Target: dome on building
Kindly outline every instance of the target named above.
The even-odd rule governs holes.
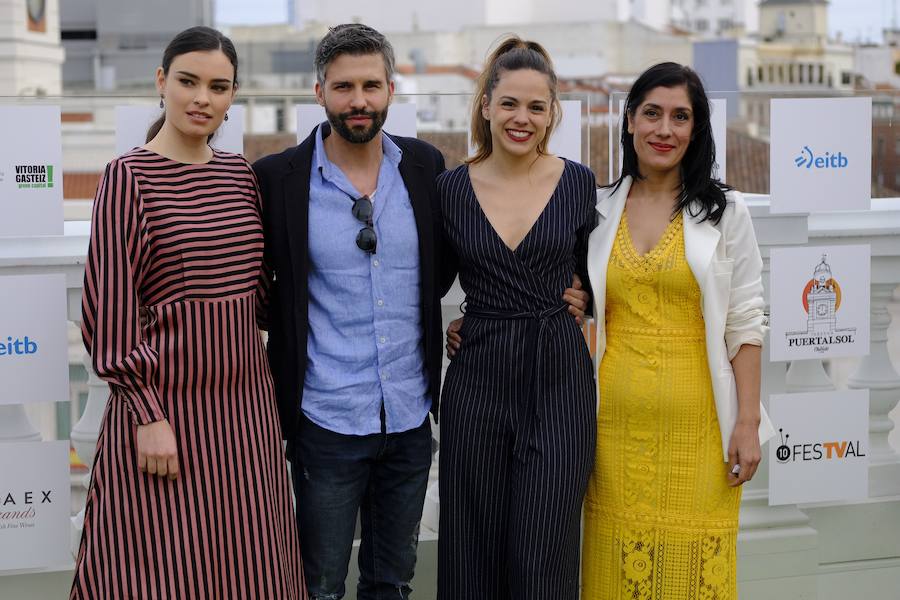
[[[826,283],[832,278],[832,272],[830,266],[826,261],[827,255],[823,254],[821,262],[815,267],[813,279],[819,287],[824,287]]]

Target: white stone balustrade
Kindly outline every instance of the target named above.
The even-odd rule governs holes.
[[[867,244],[871,246],[871,286],[870,353],[861,358],[857,369],[849,379],[848,386],[853,389],[870,389],[870,496],[900,496],[900,455],[889,445],[888,436],[896,424],[891,421],[890,414],[900,400],[900,377],[887,352],[887,332],[892,320],[886,306],[892,299],[894,290],[900,285],[900,198],[888,199],[873,199],[871,211],[848,212],[810,215],[810,244],[821,245]]]

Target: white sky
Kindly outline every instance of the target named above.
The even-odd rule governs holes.
[[[893,13],[897,12],[898,24],[900,26],[900,0],[831,0],[829,22],[832,35],[840,31],[845,40],[852,41],[859,40],[880,41],[882,28],[892,23]],[[224,25],[231,24],[249,24],[285,22],[287,18],[287,0],[254,0],[250,3],[246,0],[215,0],[217,22]]]

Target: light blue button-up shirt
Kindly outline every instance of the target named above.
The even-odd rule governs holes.
[[[321,125],[317,132],[310,176],[309,215],[309,331],[307,347],[308,364],[305,377],[302,406],[303,413],[317,425],[341,434],[362,435],[381,432],[381,409],[383,404],[387,433],[405,432],[422,424],[431,406],[424,360],[423,329],[421,320],[420,263],[417,228],[408,193],[399,171],[402,150],[386,136],[382,135],[383,158],[373,199],[377,252],[371,256],[357,247],[355,240],[363,225],[351,213],[353,200],[362,195],[325,153]]]

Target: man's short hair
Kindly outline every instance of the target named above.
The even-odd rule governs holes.
[[[384,35],[367,25],[355,24],[342,24],[331,28],[318,44],[315,54],[315,64],[317,80],[320,85],[324,85],[326,69],[329,64],[339,56],[346,54],[357,56],[380,53],[383,58],[388,82],[392,79],[395,67],[395,61],[393,48]]]

